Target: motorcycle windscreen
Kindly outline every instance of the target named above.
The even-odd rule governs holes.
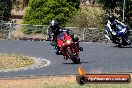
[[[62,40],[63,41],[65,41],[65,37],[66,33],[64,32],[61,33],[56,37]]]
[[[61,48],[62,44],[64,44],[65,40],[66,42],[65,37],[66,33],[65,32],[61,32],[63,33],[60,33],[57,37],[58,44]]]
[[[120,31],[125,28],[124,27],[124,26],[120,24],[119,23],[116,27],[116,29],[118,29]]]

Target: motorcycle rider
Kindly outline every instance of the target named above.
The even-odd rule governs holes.
[[[125,24],[115,19],[117,18],[113,15],[115,14],[110,14],[108,17],[108,22],[107,23],[106,30],[109,30],[111,32],[112,36],[111,35],[110,40],[113,40],[111,41],[116,42],[115,38],[117,35],[116,26],[117,24],[121,24],[123,26],[127,26]]]
[[[56,20],[52,20],[50,23],[49,30],[48,31],[49,39],[50,39],[52,43],[54,43],[57,36],[61,33],[60,30],[60,26],[59,26],[57,21]]]
[[[52,45],[54,45],[56,47],[57,46],[56,41],[57,36],[61,33],[65,31],[66,32],[72,37],[73,41],[73,43],[74,41],[80,51],[83,51],[83,48],[81,47],[79,47],[79,38],[76,36],[74,36],[73,32],[70,30],[64,28],[60,28],[59,24],[56,20],[52,20],[50,23],[49,32],[49,38],[53,37],[51,41],[52,41]],[[56,52],[59,52],[59,49],[57,49]]]

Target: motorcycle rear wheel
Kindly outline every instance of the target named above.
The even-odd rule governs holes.
[[[127,40],[125,39],[124,38],[126,45],[131,45],[131,43],[130,39]]]

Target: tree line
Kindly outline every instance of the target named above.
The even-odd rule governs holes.
[[[65,25],[69,20],[70,19],[75,15],[80,8],[79,9],[80,1],[81,0],[23,0],[25,6],[28,5],[28,9],[27,9],[23,19],[24,19],[24,23],[31,24],[41,24],[43,25],[48,24],[51,19],[55,19],[59,21],[60,23]],[[96,2],[98,2],[105,11],[104,15],[107,14],[111,13],[115,13],[118,17],[119,20],[122,20],[123,11],[123,4],[124,0],[96,0]],[[12,7],[16,0],[0,0],[0,20],[6,21],[10,20]],[[132,0],[126,0],[125,7],[125,23],[132,27]]]

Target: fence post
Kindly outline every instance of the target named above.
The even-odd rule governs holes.
[[[46,34],[46,40],[48,40],[48,33],[49,31],[47,27]]]
[[[10,23],[9,34],[8,35],[8,39],[11,39],[11,35],[12,23]]]
[[[84,27],[83,32],[83,40],[85,40],[85,31],[86,29]]]

